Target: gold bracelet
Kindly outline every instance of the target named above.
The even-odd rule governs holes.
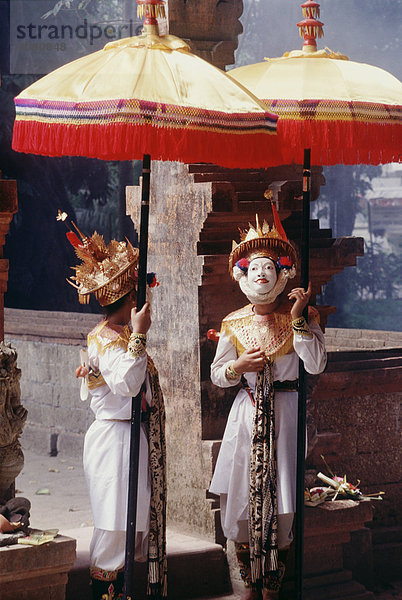
[[[226,368],[225,372],[225,376],[228,381],[233,381],[239,379],[242,375],[236,371],[233,366],[235,361],[231,361]]]
[[[294,332],[295,333],[302,336],[307,337],[311,339],[313,336],[306,321],[304,317],[303,316],[296,319],[292,320],[292,328]]]
[[[146,334],[140,333],[135,333],[133,332],[130,336],[128,344],[127,349],[134,358],[138,358],[143,355],[146,351]]]

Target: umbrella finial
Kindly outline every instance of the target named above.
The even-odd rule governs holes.
[[[303,47],[303,52],[316,52],[317,50],[316,37],[320,38],[324,35],[322,22],[318,21],[318,17],[320,16],[320,4],[314,0],[307,0],[301,5],[303,13],[303,20],[297,24],[301,38],[304,38]]]
[[[144,18],[144,23],[145,29],[150,30],[158,27],[157,19],[166,19],[165,4],[163,0],[137,0],[137,15],[140,19]],[[154,26],[152,27],[146,27],[148,26]]]

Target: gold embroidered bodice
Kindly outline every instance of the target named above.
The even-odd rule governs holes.
[[[115,347],[119,347],[126,351],[131,332],[128,325],[122,326],[110,324],[107,320],[102,321],[88,334],[87,339],[88,347],[92,341],[96,344],[99,354],[103,355],[107,348]]]
[[[244,351],[259,347],[264,351],[266,355],[271,361],[275,361],[279,358],[293,351],[293,340],[292,321],[290,312],[286,305],[272,313],[263,316],[255,315],[251,304],[230,314],[223,320],[221,331],[225,333],[236,348],[238,355],[241,355]]]
[[[104,354],[106,349],[116,347],[121,348],[126,352],[131,332],[129,325],[123,326],[115,325],[111,324],[106,321],[101,321],[87,336],[88,347],[93,342],[95,344],[100,355]],[[106,383],[100,371],[91,371],[88,377],[88,387],[92,390],[107,384]],[[152,377],[157,372],[155,366],[151,358],[147,355],[147,370]]]

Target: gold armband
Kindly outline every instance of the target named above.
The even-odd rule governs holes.
[[[145,354],[146,350],[146,334],[140,333],[132,333],[130,336],[127,348],[132,357],[137,358]]]
[[[306,321],[304,317],[303,316],[296,319],[292,320],[292,328],[294,332],[295,333],[302,336],[307,337],[311,339],[313,336]]]
[[[233,366],[235,361],[231,361],[226,368],[225,372],[225,376],[228,381],[233,381],[239,379],[242,375],[236,371]]]

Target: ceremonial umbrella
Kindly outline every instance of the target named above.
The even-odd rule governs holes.
[[[112,160],[140,159],[145,154],[151,155],[153,160],[166,160],[186,162],[209,162],[228,167],[264,167],[279,163],[274,138],[277,117],[250,93],[219,69],[191,53],[188,46],[183,40],[171,35],[159,36],[155,14],[164,8],[162,0],[139,0],[140,8],[145,8],[147,16],[143,35],[119,40],[107,44],[104,49],[67,64],[45,76],[24,90],[15,100],[16,116],[13,134],[13,149],[22,152],[52,156],[81,156]]]
[[[402,83],[391,74],[375,66],[351,61],[344,55],[328,50],[317,50],[316,37],[321,37],[323,24],[319,21],[319,4],[313,0],[308,0],[302,4],[304,20],[297,24],[304,39],[303,50],[287,52],[281,57],[231,70],[230,75],[253,93],[280,117],[277,132],[286,165],[295,162],[302,165],[304,148],[310,148],[314,159],[314,164],[321,165],[348,164],[376,164],[400,161],[401,156],[402,140]]]
[[[51,156],[64,155],[94,157],[106,160],[124,160],[143,158],[138,298],[136,307],[141,308],[145,302],[150,174],[151,159],[190,162],[211,162],[227,167],[264,167],[282,162],[274,143],[277,117],[250,93],[223,72],[191,53],[187,44],[175,36],[158,36],[157,17],[165,17],[163,0],[138,0],[140,12],[145,13],[144,35],[108,43],[104,49],[65,65],[34,83],[15,98],[16,114],[13,137],[13,150]],[[131,598],[135,541],[141,394],[133,400],[125,575],[125,598]]]
[[[329,50],[317,51],[316,38],[323,35],[323,24],[319,20],[319,2],[308,0],[302,4],[304,18],[298,25],[301,37],[304,37],[303,50],[288,52],[281,57],[231,70],[230,75],[249,89],[280,117],[278,123],[278,136],[285,164],[303,163],[303,206],[301,252],[301,284],[306,290],[309,282],[309,213],[311,180],[310,163],[312,154],[314,164],[320,165],[347,164],[375,164],[400,161],[402,143],[402,83],[386,71],[370,65],[350,61],[346,56]],[[303,594],[303,526],[306,410],[305,405],[305,372],[303,362],[299,361],[298,465],[297,470],[296,531],[296,598],[300,600]]]

